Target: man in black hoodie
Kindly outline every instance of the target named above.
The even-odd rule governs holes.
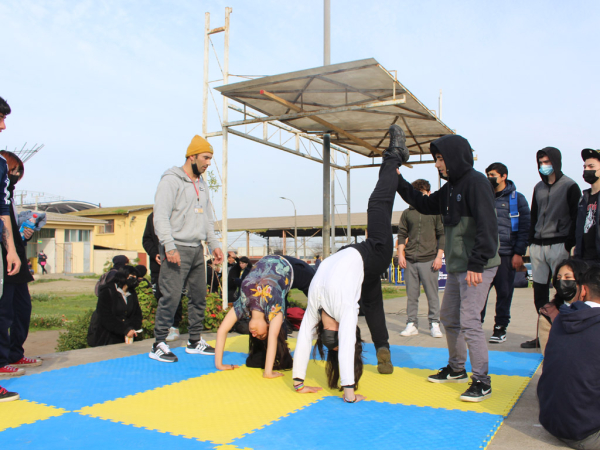
[[[543,369],[537,388],[540,407],[539,421],[547,431],[573,448],[582,449],[600,449],[600,385],[599,381],[600,367],[600,267],[594,266],[587,271],[580,281],[576,298],[580,300],[560,307],[560,313],[553,323],[545,353]]]
[[[534,304],[537,312],[542,307],[549,302],[550,279],[555,270],[557,264],[568,258],[571,250],[575,244],[575,233],[578,205],[581,194],[579,186],[571,179],[562,173],[561,151],[553,147],[547,147],[537,152],[536,158],[540,175],[542,180],[535,186],[531,206],[531,224],[529,233],[530,255],[531,259],[534,296]],[[537,338],[520,344],[522,348],[536,348],[539,344]]]
[[[400,175],[398,190],[403,199],[421,213],[429,215],[442,214],[446,239],[445,250],[448,277],[440,314],[441,321],[445,328],[449,354],[449,365],[427,379],[431,382],[442,383],[468,382],[468,377],[465,368],[468,347],[473,373],[471,387],[459,397],[462,401],[479,402],[491,396],[491,379],[488,374],[488,354],[486,338],[482,328],[481,315],[491,283],[501,262],[498,253],[498,226],[495,210],[494,194],[490,183],[484,175],[474,170],[472,150],[467,140],[459,135],[448,135],[431,142],[430,149],[441,177],[449,181],[440,189],[429,196],[423,195]]]

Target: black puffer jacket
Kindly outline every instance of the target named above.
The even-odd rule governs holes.
[[[496,196],[495,204],[498,221],[498,231],[500,243],[499,256],[525,255],[527,248],[529,228],[530,228],[530,211],[528,203],[524,196],[520,193],[516,191],[516,187],[512,181],[507,180],[505,189],[495,194]],[[513,232],[510,214],[510,199],[514,192],[516,195],[519,217],[518,218],[519,223],[518,231]]]

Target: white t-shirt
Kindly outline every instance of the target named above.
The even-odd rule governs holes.
[[[313,338],[316,338],[316,326],[320,319],[319,311],[320,307],[340,324],[338,333],[339,345],[338,355],[339,359],[341,386],[354,385],[354,358],[359,307],[361,288],[364,277],[364,267],[362,257],[356,249],[349,247],[323,260],[311,283],[309,290],[307,308],[299,332],[294,355],[293,374],[294,378],[304,379],[311,352]]]

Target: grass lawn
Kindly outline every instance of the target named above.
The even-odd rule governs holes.
[[[63,296],[52,296],[46,301],[32,301],[32,316],[36,315],[46,317],[57,316],[61,318],[63,314],[67,320],[73,320],[79,315],[90,309],[95,309],[97,301],[97,297],[92,294],[79,294],[81,295]],[[33,322],[30,331],[35,331],[53,329],[60,329],[63,327],[34,327]]]

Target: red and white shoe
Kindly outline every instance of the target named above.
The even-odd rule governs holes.
[[[5,388],[0,387],[0,402],[7,402],[15,400],[18,400],[20,397],[18,393],[12,392],[7,391]]]
[[[19,367],[27,366],[28,367],[34,367],[42,365],[43,361],[41,359],[37,358],[30,358],[24,357],[19,360],[19,361],[12,363],[11,364],[11,365]]]
[[[5,366],[1,368],[0,369],[0,377],[10,377],[21,376],[25,374],[25,370],[20,368],[15,367],[8,365]]]

